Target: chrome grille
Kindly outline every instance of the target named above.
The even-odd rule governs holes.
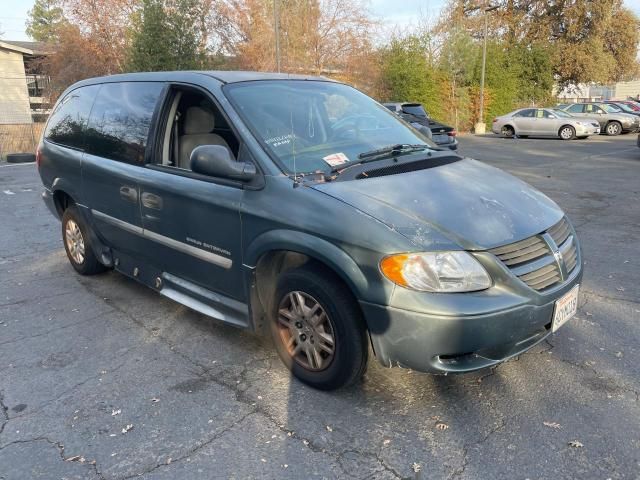
[[[576,268],[578,260],[578,251],[572,230],[567,220],[564,218],[545,232],[517,242],[489,250],[499,259],[521,280],[535,290],[542,291],[562,282],[563,278],[561,269],[549,245],[555,243],[563,257],[565,270],[567,276]]]
[[[547,233],[552,237],[554,241],[558,246],[562,245],[570,234],[571,230],[569,224],[564,217],[562,220],[548,230]]]
[[[547,255],[550,251],[542,238],[535,236],[506,246],[493,249],[491,252],[499,258],[506,265],[510,267]]]

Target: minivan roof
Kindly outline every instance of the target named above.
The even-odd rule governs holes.
[[[156,81],[161,80],[166,81],[177,80],[175,81],[183,80],[185,76],[196,75],[204,75],[209,76],[225,84],[249,81],[262,80],[309,80],[332,81],[331,79],[321,76],[306,75],[302,74],[278,73],[246,71],[164,71],[162,72],[149,72],[127,73],[91,78],[78,82],[78,85],[83,84],[91,84],[105,82],[132,81]]]

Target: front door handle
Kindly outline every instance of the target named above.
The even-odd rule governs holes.
[[[138,199],[138,193],[136,188],[135,187],[125,186],[121,186],[119,192],[120,190],[120,196],[124,199],[131,202],[136,203]]]
[[[161,197],[152,193],[147,192],[143,192],[141,196],[141,201],[143,206],[150,209],[158,210],[162,210],[163,202]]]

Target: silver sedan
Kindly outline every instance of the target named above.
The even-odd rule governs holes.
[[[570,140],[576,138],[586,138],[591,135],[600,134],[600,125],[596,119],[574,117],[564,111],[548,108],[526,108],[517,110],[505,115],[497,117],[493,120],[492,129],[493,133],[509,137],[548,136],[559,137],[564,140]]]

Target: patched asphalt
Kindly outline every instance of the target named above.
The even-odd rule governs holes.
[[[34,165],[0,165],[0,480],[49,479],[371,478],[382,479],[638,479],[640,472],[640,152],[633,134],[615,138],[599,137],[578,141],[461,136],[459,152],[507,170],[545,192],[568,213],[582,241],[586,266],[578,315],[542,345],[496,368],[462,376],[431,376],[400,369],[386,369],[372,361],[362,384],[336,392],[316,392],[291,378],[267,341],[197,314],[114,272],[82,278],[69,266],[62,246],[60,225],[40,200],[41,185]]]

